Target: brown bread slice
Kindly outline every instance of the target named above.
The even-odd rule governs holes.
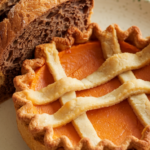
[[[20,74],[20,69],[23,61],[28,58],[32,58],[35,46],[40,45],[38,44],[46,43],[51,41],[53,37],[64,37],[65,34],[69,27],[74,26],[78,27],[82,32],[90,22],[90,18],[93,6],[93,0],[21,0],[12,8],[8,14],[8,18],[3,20],[0,24],[0,101],[4,100],[10,97],[14,91],[13,79],[16,75]]]

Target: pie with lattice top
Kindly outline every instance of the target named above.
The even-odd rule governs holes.
[[[89,150],[100,149],[124,149],[139,149],[146,150],[150,148],[150,104],[149,100],[150,88],[150,39],[146,39],[142,38],[140,30],[135,26],[130,28],[126,31],[122,31],[117,25],[110,25],[105,31],[101,31],[97,24],[94,23],[89,25],[86,31],[81,32],[76,28],[72,27],[67,33],[65,38],[61,38],[55,37],[51,43],[37,46],[35,52],[35,59],[31,60],[27,60],[23,63],[21,76],[17,76],[14,80],[16,91],[13,96],[13,99],[17,115],[17,121],[19,130],[24,139],[31,149],[42,150],[63,148],[67,150],[75,149],[79,150],[84,149]]]

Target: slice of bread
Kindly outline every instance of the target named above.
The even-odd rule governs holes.
[[[70,26],[74,26],[78,28],[82,31],[85,29],[90,22],[90,17],[92,13],[93,4],[93,0],[21,0],[10,10],[8,14],[8,18],[3,20],[0,24],[0,101],[4,100],[10,97],[14,91],[13,79],[16,75],[20,74],[20,69],[23,61],[28,58],[32,58],[33,56],[35,46],[43,43],[47,43],[51,41],[53,37],[64,37],[66,32]]]

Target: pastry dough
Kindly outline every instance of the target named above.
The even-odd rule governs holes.
[[[92,97],[80,97],[73,99],[68,102],[63,106],[55,113],[53,115],[43,114],[41,115],[37,115],[35,119],[31,121],[30,127],[31,129],[37,127],[38,125],[44,127],[48,126],[57,127],[64,125],[71,121],[83,113],[89,110],[96,109],[100,108],[107,107],[114,105],[120,102],[126,98],[133,95],[141,93],[150,93],[150,82],[137,79],[139,80],[131,80],[125,83],[117,89],[106,95],[98,98]],[[150,117],[148,121],[149,123],[150,121]]]
[[[74,87],[74,83],[76,84],[76,81],[72,84],[72,81],[69,81],[65,73],[59,60],[58,51],[56,50],[55,43],[51,43],[53,44],[47,44],[44,49],[41,46],[37,47],[40,52],[44,56],[48,66],[49,71],[50,71],[53,76],[55,81],[59,81],[63,78],[65,78],[67,82],[66,83],[70,85],[71,83],[73,86],[71,87]],[[85,137],[89,138],[94,146],[95,146],[100,142],[100,138],[98,137],[96,132],[88,118],[86,114],[87,113],[85,113],[80,116],[72,121],[73,124],[76,129],[76,130],[80,136],[81,137]],[[64,94],[61,98],[60,96],[60,101],[62,105],[64,105],[71,100],[76,98],[76,94],[75,91],[71,90],[71,92],[64,92],[67,94]],[[58,93],[58,89],[59,87],[61,91],[63,89],[62,86],[64,84],[59,84],[58,87],[54,88],[57,90]],[[86,124],[86,129],[83,125],[83,123]],[[52,96],[55,93],[51,93]]]
[[[116,25],[112,25],[102,32],[96,24],[91,24],[86,32],[81,33],[77,28],[71,28],[68,32],[67,38],[54,38],[55,43],[41,45],[36,48],[35,57],[37,59],[45,60],[52,75],[53,75],[55,82],[38,91],[34,91],[29,88],[29,82],[21,82],[21,79],[26,79],[28,74],[29,80],[32,80],[34,76],[34,67],[31,67],[33,71],[32,73],[32,77],[29,76],[30,70],[25,75],[15,78],[14,82],[19,92],[14,93],[13,98],[18,118],[27,124],[29,127],[31,135],[35,138],[42,136],[45,148],[57,148],[62,144],[65,149],[87,149],[94,150],[95,148],[108,149],[121,149],[126,150],[132,148],[146,150],[150,148],[150,127],[147,125],[150,125],[150,102],[146,99],[145,93],[150,93],[150,82],[141,80],[135,78],[131,70],[138,69],[150,63],[150,46],[148,41],[141,38],[139,32],[135,26],[124,32]],[[145,127],[143,131],[141,140],[138,139],[132,136],[127,138],[121,145],[117,146],[107,140],[101,140],[98,136],[92,125],[87,117],[85,112],[89,110],[112,106],[124,100],[126,98],[128,98],[131,105],[136,114]],[[85,79],[79,80],[67,77],[60,63],[58,55],[57,48],[61,49],[68,48],[75,43],[84,43],[88,41],[93,37],[98,39],[100,41],[104,56],[106,60],[98,70],[87,77]],[[96,98],[94,97],[76,97],[75,91],[78,91],[95,87],[105,83],[112,79],[117,76],[123,84],[120,87],[104,96]],[[76,130],[82,139],[77,146],[72,146],[68,138],[61,137],[55,140],[52,138],[53,132],[53,127],[58,127],[66,124],[72,122]],[[44,114],[34,114],[33,105],[43,105],[57,100],[59,98],[62,106],[58,111],[52,115]],[[118,39],[125,40],[129,38],[138,48],[142,48],[143,50],[135,54],[121,53]],[[131,37],[132,33],[137,33],[133,40]],[[82,125],[86,123],[86,128]],[[27,69],[27,66],[23,67]]]
[[[121,54],[117,54],[113,56],[106,60],[102,66],[95,72],[84,79],[80,80],[75,79],[67,77],[66,76],[64,71],[62,68],[58,59],[58,53],[55,47],[54,43],[46,46],[45,45],[45,49],[43,52],[43,57],[45,54],[47,64],[48,64],[50,72],[52,73],[56,82],[38,91],[28,90],[22,91],[20,94],[33,102],[33,104],[39,105],[43,105],[52,102],[56,100],[66,93],[72,91],[78,91],[95,87],[99,85],[103,84],[107,82],[119,74],[129,70],[138,69],[144,66],[150,62],[150,45],[148,46],[140,52],[133,54],[125,53]],[[67,101],[69,100],[65,100],[63,101]]]
[[[150,104],[149,100],[145,94],[140,94],[138,95],[132,96],[128,98],[128,101],[135,113],[141,122],[145,127],[150,124]],[[105,53],[106,58],[110,58],[109,57],[114,55],[115,54],[121,53],[121,50],[119,46],[118,48],[117,46],[119,45],[118,40],[117,42],[116,31],[115,29],[112,25],[112,30],[109,31],[114,31],[112,32],[114,33],[110,34],[114,36],[109,36],[110,32],[105,32],[105,30],[100,38],[101,43],[103,43],[103,41],[108,42],[108,37],[109,37],[109,41],[113,41],[113,45],[118,45],[116,46],[117,48],[117,52],[116,49],[113,47],[108,47],[107,44],[105,45],[102,44],[102,48]],[[136,63],[138,64],[143,58],[143,60],[147,60],[147,58],[150,58],[150,54],[149,49],[150,51],[150,45],[148,46],[140,52],[137,53],[138,59],[134,58],[134,56],[132,60],[127,59],[128,62],[132,64]],[[132,71],[128,71],[118,75],[119,78],[122,83],[126,83],[128,81],[136,79],[136,78]],[[122,66],[122,61],[127,58],[125,56],[124,59],[120,60]],[[134,69],[129,69],[132,70]]]

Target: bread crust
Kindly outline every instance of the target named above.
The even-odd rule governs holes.
[[[9,0],[1,0],[0,3],[0,10],[4,9],[3,8],[3,4],[7,2]]]
[[[0,0],[0,21],[2,21],[7,15],[9,11],[19,0],[12,0],[14,1],[10,0]]]
[[[44,14],[49,10],[54,7],[55,7],[60,4],[67,1],[67,0],[29,0],[22,0],[14,6],[10,11],[8,14],[8,18],[3,20],[0,24],[0,60],[0,64],[2,63],[1,61],[1,57],[3,53],[6,48],[13,40],[18,34],[19,33],[35,19],[40,16]]]
[[[62,136],[54,141],[51,135],[53,135],[53,131],[52,127],[34,128],[34,130],[29,130],[30,122],[36,118],[36,116],[33,112],[33,105],[31,101],[29,101],[24,97],[22,97],[16,93],[13,95],[13,99],[17,115],[17,120],[19,129],[24,139],[27,143],[31,149],[35,149],[38,144],[41,149],[39,150],[45,150],[45,149],[49,150],[56,149],[62,147],[67,150],[75,150],[73,149],[79,150],[83,149],[90,150],[94,150],[96,149],[101,150],[106,149],[115,150],[119,149],[120,150],[134,149],[143,150],[148,150],[150,147],[150,126],[148,126],[143,130],[142,137],[140,140],[133,136],[129,136],[122,144],[118,146],[108,140],[103,140],[95,147],[92,146],[90,140],[86,138],[82,138],[78,144],[74,147],[66,136]],[[82,32],[75,28],[74,27],[68,30],[68,33],[66,34],[66,38],[54,38],[56,45],[60,50],[64,50],[64,49],[69,48],[74,44],[84,43],[90,41],[88,40],[94,39],[101,36],[102,32],[97,24],[93,23],[94,24],[90,24],[86,31]],[[35,74],[35,70],[38,65],[34,65],[41,59],[42,65],[44,65],[43,57],[39,51],[35,51],[35,60],[26,60],[23,65],[22,70],[23,75],[19,76],[14,79],[14,83],[17,91],[21,91],[29,88],[29,84],[28,80],[23,79],[27,78],[32,80]],[[150,43],[150,39],[146,39],[142,38],[141,33],[138,27],[134,26],[130,28],[126,31],[121,30],[118,25],[111,25],[105,30],[110,31],[114,28],[116,29],[118,39],[123,41],[126,40],[130,41],[132,44],[141,49],[145,47]],[[34,147],[31,147],[33,142]]]
[[[0,10],[2,6],[2,4],[3,4],[9,0],[1,0],[0,3]]]

